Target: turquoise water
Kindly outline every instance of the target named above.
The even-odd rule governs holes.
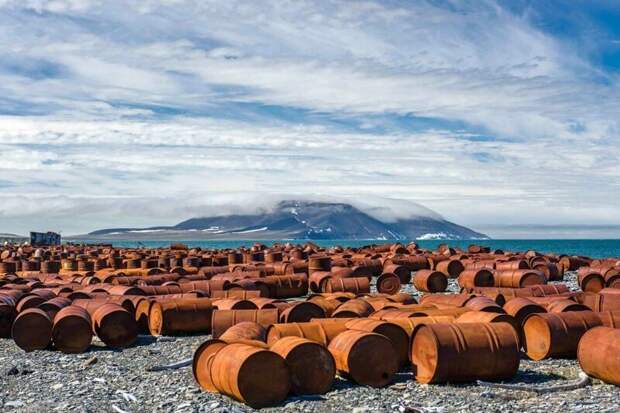
[[[522,240],[503,240],[454,240],[446,241],[424,240],[415,241],[421,248],[433,249],[442,243],[463,248],[473,243],[488,246],[494,249],[502,249],[508,251],[525,251],[531,249],[545,253],[551,253],[589,256],[594,258],[613,257],[620,257],[620,240]],[[257,241],[251,240],[219,241],[168,241],[164,240],[150,241],[120,240],[104,241],[118,247],[137,247],[142,246],[151,248],[168,246],[172,243],[183,243],[190,247],[213,248],[236,248],[243,245],[248,246],[258,242],[268,245],[275,243],[289,242],[303,244],[308,240],[274,240],[270,241],[262,240]],[[321,246],[328,247],[337,245],[357,247],[374,243],[379,243],[383,241],[371,240],[317,240],[312,242]],[[99,243],[103,241],[88,240],[72,240],[72,242]]]

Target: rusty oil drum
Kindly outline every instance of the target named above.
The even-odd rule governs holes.
[[[545,276],[542,272],[534,270],[522,269],[523,270],[518,270],[496,271],[494,275],[496,287],[521,288],[536,285],[543,285],[547,283],[547,280]]]
[[[218,351],[211,355],[206,367],[214,389],[219,392],[229,396],[254,408],[260,408],[270,406],[278,403],[285,399],[291,389],[290,372],[285,360],[278,354],[262,348],[240,343],[234,343],[223,346]]]
[[[577,358],[582,370],[588,375],[599,379],[607,383],[620,386],[620,359],[617,354],[620,354],[620,330],[601,326],[592,328],[584,334],[579,342],[577,352]]]
[[[219,338],[219,339],[228,343],[243,342],[256,342],[256,341],[264,343],[266,342],[266,329],[258,323],[247,321],[245,322],[238,323],[228,328]]]
[[[108,346],[114,348],[119,348],[128,347],[136,341],[138,332],[137,324],[132,314],[118,304],[110,303],[106,303],[95,310],[92,317],[93,330],[101,340]]]
[[[172,335],[180,333],[195,333],[200,332],[207,333],[211,331],[211,325],[212,309],[211,300],[207,298],[187,298],[183,299],[174,299],[153,303],[150,308],[148,323],[150,333],[154,336],[165,335]]]
[[[397,324],[385,321],[370,319],[352,319],[345,324],[346,329],[370,332],[380,334],[388,338],[391,342],[398,357],[400,367],[404,365],[409,361],[408,351],[409,353],[409,336],[407,333],[406,329]]]
[[[495,285],[494,270],[490,268],[481,268],[479,269],[468,269],[461,272],[458,278],[458,283],[461,288],[468,289],[472,289],[478,287],[492,287]]]
[[[52,338],[55,348],[64,353],[81,353],[86,351],[90,346],[92,339],[92,322],[89,314],[84,308],[77,306],[67,306],[58,311],[54,320],[52,334]]]
[[[248,321],[255,322],[266,328],[270,325],[278,323],[279,314],[278,309],[264,309],[260,310],[213,310],[211,323],[212,329],[212,334],[214,338],[218,338],[230,327],[236,324]]]
[[[418,291],[429,292],[433,293],[445,291],[448,285],[448,281],[447,277],[443,272],[430,270],[420,270],[415,273],[413,280],[413,284]]]
[[[313,322],[297,323],[275,324],[268,327],[267,332],[267,344],[270,346],[280,339],[287,336],[292,336],[305,338],[319,343],[326,346],[338,335],[347,329],[345,323],[331,322],[327,323],[312,321]],[[331,319],[320,319],[319,321],[326,321]]]
[[[271,346],[270,350],[278,354],[285,359],[289,368],[291,375],[291,391],[296,394],[300,395],[311,394],[323,394],[330,390],[334,382],[336,371],[336,367],[334,359],[331,353],[322,345],[316,342],[300,337],[288,336],[280,339]]]
[[[519,346],[519,338],[513,327],[509,323],[498,323],[427,324],[419,328],[412,339],[411,355],[414,373],[418,382],[425,383],[465,382],[476,380],[504,380],[512,378],[517,373],[520,361]]]
[[[390,340],[386,337],[379,334],[353,330],[346,330],[335,337],[329,344],[328,348],[334,358],[338,372],[345,377],[359,384],[374,387],[384,387],[391,382],[398,369],[398,357]]]
[[[12,336],[14,341],[18,347],[27,352],[45,349],[51,343],[52,335],[52,321],[46,312],[37,308],[29,308],[19,313],[14,322],[12,328]]]
[[[384,272],[377,278],[376,283],[377,292],[386,294],[391,295],[395,294],[399,292],[401,287],[401,281],[399,277],[394,273]]]
[[[574,358],[576,354],[578,343],[582,336],[591,328],[602,325],[602,321],[595,312],[585,311],[577,312],[549,313],[539,313],[530,315],[523,324],[524,340],[524,347],[528,357],[534,360],[540,360],[553,357]]]

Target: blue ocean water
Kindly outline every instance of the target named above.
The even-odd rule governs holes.
[[[492,249],[501,249],[516,252],[532,249],[544,253],[550,253],[587,256],[595,258],[614,257],[620,257],[620,240],[601,239],[567,240],[527,240],[523,239],[515,240],[499,239],[495,240],[414,240],[421,248],[433,249],[442,243],[465,249],[469,244],[478,244],[488,246]],[[256,242],[262,243],[266,245],[289,242],[297,244],[303,244],[309,240],[229,240],[225,241],[215,240],[204,241],[154,240],[147,241],[123,240],[104,241],[112,243],[115,247],[147,247],[151,248],[166,247],[173,243],[183,243],[190,247],[213,248],[236,248],[240,246],[249,246]],[[372,244],[378,244],[386,241],[368,240],[312,240],[315,244],[325,247],[329,247],[338,245],[356,247]],[[102,243],[102,241],[84,239],[71,241],[78,243]],[[407,240],[400,243],[406,244]]]

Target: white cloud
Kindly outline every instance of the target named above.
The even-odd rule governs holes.
[[[354,197],[377,205],[392,197],[418,201],[453,220],[467,224],[552,221],[556,223],[617,222],[620,148],[620,90],[618,79],[592,66],[567,44],[536,29],[527,19],[512,14],[490,1],[443,5],[437,2],[239,1],[0,1],[0,47],[6,54],[0,64],[0,130],[0,229],[25,231],[38,215],[48,215],[66,231],[86,231],[101,226],[171,223],[200,211],[216,197],[240,192]],[[430,126],[418,118],[432,119]]]

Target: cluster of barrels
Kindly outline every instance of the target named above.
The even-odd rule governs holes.
[[[87,351],[95,335],[107,346],[120,348],[132,345],[139,334],[164,335],[213,334],[194,354],[193,373],[204,390],[223,393],[254,407],[268,406],[286,398],[288,394],[322,394],[330,389],[337,374],[359,384],[380,387],[389,384],[399,369],[410,369],[420,383],[436,383],[511,379],[518,370],[521,351],[534,361],[554,357],[578,358],[584,371],[611,383],[620,384],[620,362],[609,362],[610,356],[620,349],[616,327],[620,328],[620,259],[605,259],[526,252],[506,252],[472,244],[466,252],[443,244],[433,251],[419,248],[415,243],[375,245],[357,248],[321,248],[309,242],[305,245],[277,244],[270,247],[260,244],[232,250],[190,249],[182,245],[157,249],[123,249],[110,247],[69,245],[45,248],[8,246],[0,251],[0,337],[11,338],[25,351],[52,348],[69,353]],[[571,291],[562,281],[566,271],[576,271],[582,291]],[[444,293],[451,278],[460,286],[460,293]],[[407,283],[423,294],[419,297],[400,291]],[[270,371],[270,380],[264,380],[264,371]]]

